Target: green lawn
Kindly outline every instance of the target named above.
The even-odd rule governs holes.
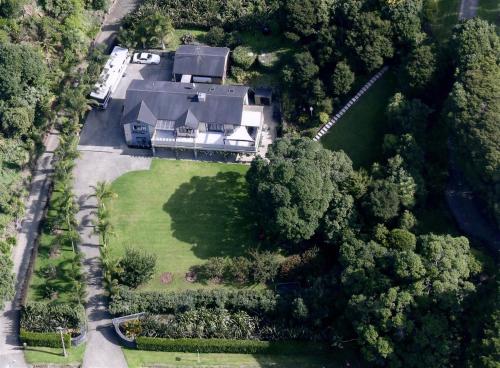
[[[385,112],[389,99],[396,91],[396,80],[394,75],[390,72],[388,72],[372,86],[372,88],[364,95],[347,112],[330,130],[321,140],[324,147],[333,150],[344,150],[353,161],[355,167],[369,167],[371,164],[379,159],[381,155],[383,136],[386,130],[386,123]]]
[[[175,29],[174,32],[172,39],[166,46],[166,50],[171,51],[175,51],[182,43],[180,39],[182,36],[188,33],[193,35],[194,36],[196,41],[201,42],[203,42],[203,38],[204,36],[207,32],[204,30],[199,29],[195,28],[181,28],[179,29]]]
[[[202,263],[210,256],[234,256],[243,255],[250,246],[256,245],[254,225],[249,217],[249,208],[244,177],[248,167],[244,165],[165,160],[153,160],[151,170],[127,173],[112,183],[112,188],[119,196],[109,204],[115,235],[110,242],[112,254],[121,256],[127,246],[136,247],[155,254],[157,258],[157,268],[153,279],[143,288],[148,290],[198,288],[205,285],[185,281],[185,275],[191,266]],[[160,275],[165,272],[173,272],[173,282],[167,285],[160,283]]]
[[[478,16],[485,19],[494,24],[498,27],[500,26],[500,2],[497,0],[479,0]]]
[[[461,0],[433,0],[426,2],[427,7],[426,9],[427,17],[431,24],[432,32],[438,41],[444,42],[448,41],[453,27],[458,21],[460,5]]]
[[[304,355],[260,355],[238,354],[200,354],[198,359],[198,355],[193,353],[155,352],[130,349],[123,349],[129,368],[137,368],[156,365],[161,365],[161,367],[186,367],[241,368],[239,367],[250,368],[270,367],[277,368],[312,368],[329,367],[334,368],[341,367],[345,367],[346,357],[342,354],[333,356],[324,354]],[[350,361],[352,368],[360,366]]]
[[[83,357],[85,350],[85,344],[80,345],[80,346],[67,349],[68,356],[65,359],[62,355],[62,348],[36,347],[31,347],[24,351],[26,361],[29,364],[67,364],[80,363],[83,361]]]
[[[68,303],[74,299],[72,280],[70,276],[73,253],[71,245],[67,244],[62,244],[59,253],[51,254],[51,247],[57,240],[55,236],[43,232],[39,244],[38,255],[35,261],[34,271],[29,285],[28,294],[28,300],[33,301],[45,301],[50,300],[50,291],[55,292],[54,297],[54,301],[62,303]],[[49,277],[43,273],[44,267],[45,269],[50,265],[54,266],[56,273],[55,278]]]

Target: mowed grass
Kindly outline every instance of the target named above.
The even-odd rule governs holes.
[[[55,364],[59,365],[72,364],[78,364],[82,362],[85,350],[85,344],[76,347],[72,347],[67,350],[68,356],[65,358],[63,355],[62,348],[36,347],[31,347],[27,348],[24,352],[25,358],[28,364]]]
[[[122,256],[127,247],[134,247],[155,254],[157,262],[156,272],[153,279],[141,288],[148,290],[197,288],[214,286],[187,282],[185,276],[191,266],[200,264],[210,257],[216,256],[229,257],[244,255],[249,248],[256,245],[254,223],[249,211],[249,204],[244,176],[248,168],[244,165],[165,160],[153,160],[151,170],[127,173],[112,183],[112,188],[119,196],[108,204],[115,233],[110,242],[111,251],[114,256]],[[171,272],[174,280],[168,285],[161,283],[160,278],[164,272]]]
[[[227,368],[262,368],[266,367],[281,368],[338,368],[347,366],[345,362],[349,361],[351,367],[360,367],[351,359],[347,360],[344,354],[336,354],[286,355],[261,355],[239,354],[201,354],[189,353],[159,352],[143,351],[131,349],[123,349],[129,368],[137,368],[157,365],[163,367],[208,367],[218,368],[222,367]]]
[[[171,39],[166,46],[166,50],[170,51],[174,51],[182,44],[181,37],[186,34],[190,34],[194,36],[194,40],[198,42],[204,42],[204,37],[207,31],[195,28],[178,28],[180,29],[175,29],[173,35]]]
[[[385,113],[388,102],[390,98],[396,91],[396,79],[393,73],[387,72],[384,76],[377,81],[346,113],[330,130],[321,140],[324,147],[333,150],[344,150],[352,160],[355,167],[368,167],[380,158],[382,153],[382,149],[383,137],[386,131],[386,117]]]

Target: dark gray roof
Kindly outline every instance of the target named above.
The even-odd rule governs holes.
[[[214,47],[195,45],[182,45],[176,50],[173,69],[173,74],[182,74],[200,76],[216,77],[223,78],[226,67],[226,61],[230,52],[229,48],[223,47]]]
[[[185,126],[196,128],[200,122],[240,125],[241,122],[244,100],[248,92],[248,87],[242,86],[181,83],[162,81],[155,81],[133,80],[127,91],[123,114],[122,123],[125,124],[140,120],[155,127],[157,120],[164,120],[175,121],[177,126]],[[198,101],[198,93],[206,93],[205,102]]]

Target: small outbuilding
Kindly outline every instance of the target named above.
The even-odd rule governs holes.
[[[258,105],[271,105],[272,101],[272,89],[270,88],[255,88],[254,93],[255,104]]]
[[[174,82],[193,83],[223,84],[226,78],[230,49],[226,47],[214,47],[199,45],[181,45],[175,53],[173,72]]]

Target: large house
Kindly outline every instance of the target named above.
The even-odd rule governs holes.
[[[174,81],[188,83],[192,82],[197,83],[206,83],[223,84],[225,80],[227,71],[230,48],[222,47],[212,47],[200,45],[182,45],[176,50],[173,68],[173,73]]]
[[[249,105],[248,87],[243,86],[157,81],[134,80],[127,90],[122,119],[126,141],[129,146],[152,147],[154,151],[157,147],[180,148],[221,151],[253,153],[257,152],[263,124],[263,106]]]

